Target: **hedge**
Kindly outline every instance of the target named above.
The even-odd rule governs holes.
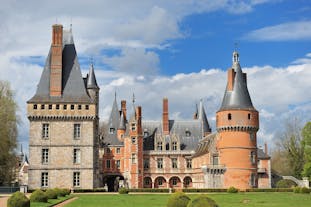
[[[31,194],[30,199],[31,202],[45,202],[45,204],[48,200],[48,198],[46,194],[46,193],[39,189],[37,190],[36,190]]]
[[[14,192],[16,193],[13,193],[10,197],[7,202],[7,207],[30,207],[30,201],[23,193],[19,192]]]

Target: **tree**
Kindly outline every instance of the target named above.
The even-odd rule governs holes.
[[[14,174],[14,169],[16,165],[16,158],[15,151],[17,144],[17,125],[18,121],[17,119],[16,112],[17,106],[13,98],[13,94],[11,90],[8,82],[0,81],[0,186],[6,183],[10,183],[13,179],[15,175]]]
[[[308,122],[304,127],[302,130],[302,138],[303,136],[302,144],[304,151],[304,159],[305,161],[303,169],[302,175],[309,178],[310,180],[311,174],[311,122]]]
[[[304,164],[304,149],[302,145],[301,126],[300,121],[296,118],[295,118],[288,120],[285,124],[285,126],[284,131],[280,134],[277,145],[278,145],[280,151],[285,157],[286,158],[286,162],[290,168],[290,175],[291,175],[297,178],[301,178],[302,173]]]

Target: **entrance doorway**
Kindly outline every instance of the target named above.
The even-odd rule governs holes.
[[[103,182],[104,186],[107,186],[108,190],[108,192],[118,192],[118,191],[120,187],[124,187],[125,183],[124,185],[124,177],[121,175],[108,175],[103,178]]]

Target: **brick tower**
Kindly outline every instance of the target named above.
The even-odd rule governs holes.
[[[81,72],[71,30],[64,30],[62,25],[57,24],[52,26],[52,42],[49,54],[38,85],[36,93],[27,103],[28,118],[30,122],[29,141],[29,153],[30,157],[29,176],[29,189],[48,188],[79,188],[90,189],[98,186],[98,124],[99,120],[98,115],[98,96],[99,88],[96,81],[93,65],[91,65],[89,73],[86,78],[83,78]]]
[[[259,128],[259,122],[258,111],[253,106],[247,87],[247,78],[246,74],[242,72],[239,62],[239,54],[235,51],[233,54],[233,61],[232,68],[228,68],[228,80],[226,89],[221,107],[216,114],[216,126],[219,137],[217,143],[217,147],[219,151],[219,160],[222,165],[225,165],[224,187],[226,188],[232,186],[240,189],[255,188],[257,187],[257,145],[256,134]]]

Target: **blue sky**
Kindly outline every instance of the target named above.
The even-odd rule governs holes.
[[[309,91],[311,84],[311,2],[306,0],[245,0],[241,1],[227,0],[144,0],[120,1],[122,0],[65,1],[56,0],[52,2],[30,0],[26,2],[4,1],[0,9],[0,45],[0,79],[11,82],[19,108],[18,112],[21,122],[19,126],[19,139],[27,151],[29,123],[27,119],[26,103],[34,94],[51,44],[51,25],[60,22],[68,31],[71,23],[82,72],[85,77],[92,57],[95,64],[95,71],[100,88],[100,117],[102,122],[108,119],[115,91],[117,92],[118,101],[125,98],[130,103],[132,94],[135,93],[137,104],[142,105],[144,119],[161,119],[162,97],[169,97],[170,119],[188,119],[192,117],[195,103],[203,99],[208,118],[213,130],[215,130],[215,112],[219,109],[226,84],[226,71],[231,65],[231,58],[236,42],[240,57],[242,69],[248,74],[248,86],[253,103],[260,114],[260,130],[258,134],[258,146],[266,142],[272,147],[287,120],[298,117],[302,123],[311,120],[311,95]]]

